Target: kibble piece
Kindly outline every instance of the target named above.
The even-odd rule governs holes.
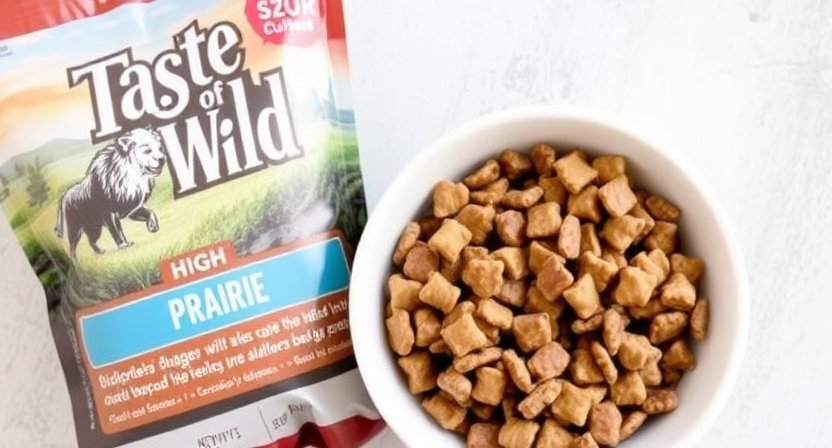
[[[581,224],[580,250],[580,254],[587,252],[589,252],[599,257],[601,256],[602,252],[600,241],[598,238],[594,225],[590,223]]]
[[[519,416],[519,415],[516,411],[518,400],[517,396],[515,394],[511,394],[504,397],[501,403],[501,407],[503,414],[504,419],[507,420]]]
[[[513,382],[517,387],[519,389],[525,393],[529,393],[534,387],[530,374],[523,359],[518,356],[514,350],[508,349],[503,352],[501,359]]]
[[[511,418],[507,419],[506,423],[502,426],[499,432],[498,441],[500,447],[509,448],[531,448],[534,442],[536,436],[540,428],[539,424],[533,421],[520,419]]]
[[[569,193],[557,177],[541,177],[538,181],[538,186],[542,188],[544,192],[544,201],[557,203],[562,208],[567,206],[567,198]]]
[[[676,224],[674,223],[663,221],[657,221],[649,235],[645,238],[644,243],[645,247],[650,250],[656,249],[660,249],[667,254],[675,252],[677,245],[677,232],[678,228]]]
[[[697,284],[704,270],[704,263],[701,259],[693,257],[689,257],[679,253],[675,253],[670,256],[671,273],[682,273],[693,285]]]
[[[527,209],[538,203],[543,196],[543,190],[538,186],[534,186],[523,190],[509,190],[503,197],[500,204],[506,207],[518,209]]]
[[[470,194],[470,199],[471,201],[480,205],[485,205],[494,206],[500,203],[504,194],[508,191],[509,185],[508,179],[504,178],[500,178],[479,190],[473,191]]]
[[[646,414],[651,415],[659,414],[669,412],[676,409],[678,405],[678,397],[675,391],[671,389],[658,389],[656,390],[651,390],[642,404],[642,409]]]
[[[680,339],[673,342],[670,346],[664,353],[662,360],[663,365],[668,368],[682,370],[692,370],[695,368],[696,364],[695,358],[688,345],[685,341]]]
[[[489,345],[490,341],[479,327],[470,314],[465,314],[455,322],[442,329],[440,333],[442,337],[455,356],[464,356],[472,351]]]
[[[419,300],[445,313],[449,313],[454,308],[461,293],[460,288],[456,287],[438,272],[432,272],[429,277],[428,282],[424,285],[419,293]]]
[[[560,207],[557,203],[551,202],[545,202],[537,205],[530,208],[527,213],[527,237],[532,239],[553,236],[557,234],[560,228],[562,220],[560,213]]]
[[[576,438],[570,443],[569,448],[600,448],[589,431],[582,435]]]
[[[662,286],[661,291],[660,299],[663,305],[672,308],[685,311],[689,311],[694,307],[696,299],[696,292],[694,287],[683,274],[677,273],[670,276],[667,282]]]
[[[681,216],[681,210],[666,199],[655,195],[650,195],[645,201],[645,206],[649,213],[657,220],[675,222],[679,220]]]
[[[527,276],[529,272],[527,260],[526,252],[523,248],[513,247],[503,247],[492,252],[492,257],[503,262],[505,269],[504,273],[510,280],[519,280]]]
[[[413,311],[422,303],[419,299],[419,293],[423,285],[419,281],[410,280],[399,274],[394,274],[388,280],[388,289],[390,297],[390,304],[393,309],[402,309],[408,311]]]
[[[461,373],[465,373],[487,364],[494,362],[501,358],[502,350],[498,347],[489,347],[478,351],[470,353],[464,356],[460,357],[454,359],[453,364],[454,369]]]
[[[463,247],[470,243],[472,236],[471,231],[457,221],[452,219],[445,219],[439,229],[428,241],[428,247],[438,253],[445,259],[451,262],[456,261]]]
[[[573,283],[574,279],[571,273],[560,260],[554,257],[549,257],[541,266],[537,275],[536,285],[538,289],[548,301],[553,301],[556,299]]]
[[[532,161],[528,156],[512,149],[508,149],[503,151],[498,159],[500,166],[508,179],[513,180],[524,176],[532,170]]]
[[[645,386],[652,387],[660,385],[662,380],[662,375],[659,366],[659,361],[662,357],[662,352],[660,349],[653,347],[649,356],[648,361],[642,369],[638,371],[639,374]]]
[[[602,183],[606,183],[626,173],[626,162],[624,157],[615,155],[613,156],[599,156],[592,160],[592,167],[598,171],[598,180]]]
[[[532,286],[529,290],[527,297],[528,299],[523,309],[527,313],[537,313],[542,312],[548,314],[553,338],[556,338],[559,333],[558,319],[562,313],[564,306],[564,301],[559,300],[554,302],[548,301],[537,288],[536,286]]]
[[[411,249],[406,256],[403,271],[406,276],[412,279],[423,283],[427,281],[430,273],[438,270],[439,266],[439,256],[425,244],[418,241]]]
[[[630,246],[643,229],[645,222],[642,220],[629,215],[624,215],[610,218],[606,221],[601,232],[601,237],[614,249],[622,253]]]
[[[475,317],[475,321],[480,330],[484,333],[491,344],[498,344],[500,341],[500,328],[490,324],[481,319]]]
[[[495,406],[500,404],[504,394],[506,385],[506,377],[504,372],[496,368],[484,366],[477,369],[475,383],[471,393],[471,397],[481,403],[487,404]]]
[[[594,315],[587,319],[578,319],[572,322],[571,327],[572,332],[579,335],[591,332],[599,329],[603,325],[604,315],[601,313],[599,313]]]
[[[569,196],[567,203],[567,209],[568,213],[582,219],[584,219],[596,224],[601,222],[602,217],[601,204],[599,200],[599,189],[594,185],[588,185],[578,193]]]
[[[472,401],[471,405],[469,409],[473,415],[482,421],[490,421],[495,412],[496,407]]]
[[[531,148],[530,157],[535,169],[539,176],[552,176],[554,173],[554,164],[556,160],[556,151],[551,145],[544,143],[538,143]]]
[[[495,209],[491,206],[482,206],[474,204],[466,204],[459,212],[455,219],[465,226],[471,233],[471,243],[478,245],[484,244],[489,234],[493,229],[493,222],[496,215]]]
[[[462,279],[465,284],[469,286],[478,297],[487,298],[498,294],[503,284],[503,276],[504,265],[502,261],[485,259],[475,259],[465,264],[462,273]]]
[[[634,432],[640,428],[647,418],[647,414],[641,411],[635,411],[624,416],[620,430],[620,436],[619,440],[622,441],[630,437]]]
[[[614,301],[618,304],[624,306],[643,306],[647,304],[656,286],[656,277],[636,267],[625,267],[619,271],[619,283],[612,295]]]
[[[421,406],[428,414],[432,416],[437,423],[442,427],[449,430],[453,430],[463,422],[466,412],[465,408],[439,394],[437,394],[422,401]]]
[[[560,393],[562,388],[561,382],[555,379],[552,379],[541,383],[530,392],[518,405],[519,412],[527,419],[533,419],[539,415],[547,406],[551,405]]]
[[[572,353],[572,360],[569,366],[571,377],[575,384],[582,386],[593,384],[601,383],[605,381],[605,376],[597,365],[591,352],[585,349],[579,348]]]
[[[469,189],[462,183],[453,183],[446,180],[442,180],[435,185],[433,192],[433,215],[439,218],[445,218],[455,215],[469,200]]]
[[[471,174],[463,179],[463,183],[469,188],[474,189],[480,188],[490,184],[495,181],[500,177],[500,166],[495,160],[491,159],[486,162],[486,163]]]
[[[409,222],[399,238],[393,257],[393,262],[398,266],[402,266],[408,253],[417,242],[421,232],[421,229],[417,222]]]
[[[607,287],[609,283],[618,271],[618,267],[615,263],[606,260],[591,252],[584,252],[581,256],[579,262],[579,277],[589,274],[592,277],[594,286],[599,293],[604,291]]]
[[[578,387],[567,381],[564,380],[561,391],[552,405],[551,410],[555,417],[560,420],[578,426],[582,426],[586,423],[587,417],[592,406],[592,395],[588,390]]]
[[[546,419],[541,427],[535,447],[536,448],[568,448],[575,435],[565,429],[552,419]]]
[[[399,309],[394,309],[391,316],[385,320],[385,324],[388,336],[388,343],[393,351],[402,356],[406,355],[410,353],[414,344],[415,338],[413,330],[410,324],[410,317],[407,311]]]
[[[602,250],[601,258],[607,261],[614,263],[618,269],[622,269],[628,265],[627,259],[623,253],[614,250],[605,245]]]
[[[605,311],[604,315],[603,330],[603,337],[604,343],[609,354],[614,356],[617,355],[619,349],[624,336],[625,325],[623,317],[615,310],[610,309]]]
[[[597,177],[598,172],[590,166],[581,157],[580,153],[573,151],[566,156],[561,158],[555,162],[554,166],[558,177],[564,185],[567,190],[573,194],[577,193]]]
[[[688,315],[683,312],[675,311],[673,312],[662,313],[655,316],[650,324],[649,333],[650,342],[657,345],[677,337],[682,334],[688,325],[689,319]]]
[[[454,323],[465,314],[471,314],[476,310],[476,305],[473,301],[467,300],[463,300],[465,301],[458,302],[453,308],[450,313],[447,313],[442,323],[442,328],[445,328],[450,325]]]
[[[592,397],[592,402],[593,406],[602,402],[606,397],[608,389],[608,386],[603,384],[596,384],[585,387],[590,393]]]
[[[472,260],[479,259],[488,259],[490,258],[488,249],[486,247],[476,246],[472,246],[470,245],[463,248],[461,252],[460,258],[462,262],[463,267]]]
[[[518,347],[524,352],[531,352],[541,347],[552,340],[551,331],[548,315],[544,313],[518,315],[514,317],[511,329]]]
[[[594,341],[591,346],[591,353],[596,364],[602,373],[604,378],[607,383],[612,384],[616,382],[618,377],[618,371],[608,351],[598,342]]]
[[[633,242],[635,243],[640,243],[652,230],[655,225],[655,221],[650,214],[638,203],[630,210],[629,214],[634,217],[642,220],[644,223],[643,229]]]
[[[634,405],[641,405],[646,398],[647,392],[642,380],[638,373],[633,371],[620,374],[617,382],[610,386],[610,390],[611,398],[614,403],[619,406]]]
[[[512,327],[513,314],[511,310],[492,299],[485,299],[478,302],[476,311],[474,312],[475,316],[496,327],[506,330]]]
[[[587,319],[601,310],[600,298],[596,289],[591,275],[585,274],[562,292],[563,296],[566,301],[575,311],[578,316],[583,319]]]
[[[620,439],[620,430],[622,422],[622,416],[617,406],[609,400],[596,405],[591,409],[589,419],[589,429],[595,441],[603,445],[612,446],[616,446]]]
[[[441,226],[443,219],[432,216],[424,216],[418,219],[417,221],[420,228],[420,237],[425,240],[430,239]]]
[[[652,298],[643,306],[634,306],[629,308],[629,315],[635,319],[652,319],[656,316],[668,310],[668,308],[662,304],[658,298]]]
[[[495,219],[497,233],[500,238],[506,245],[515,247],[522,246],[525,240],[526,228],[526,220],[524,214],[515,210],[507,210],[497,215]]]
[[[500,428],[500,425],[495,423],[483,423],[482,422],[472,424],[466,436],[466,448],[499,448],[498,441],[498,436]]]
[[[610,215],[618,217],[626,214],[637,204],[637,200],[629,185],[629,180],[626,175],[621,175],[603,185],[598,192],[598,196],[604,207]]]
[[[437,378],[437,385],[439,388],[447,393],[458,403],[462,404],[469,400],[472,389],[472,385],[469,379],[463,374],[458,372],[452,368],[449,368],[439,374]]]
[[[529,246],[529,263],[528,261],[529,270],[535,274],[538,275],[543,264],[550,257],[555,256],[560,259],[561,263],[565,263],[565,260],[548,247],[540,242],[533,240]]]
[[[627,369],[635,371],[643,368],[649,360],[652,352],[652,346],[646,336],[629,333],[625,333],[620,346],[617,356],[622,366]]]
[[[422,308],[415,311],[413,315],[413,320],[415,328],[415,345],[418,347],[426,347],[433,343],[440,337],[441,323],[439,319],[431,309],[427,308]]]
[[[450,349],[447,345],[444,340],[440,338],[435,341],[428,346],[428,351],[434,354],[451,355]]]
[[[405,356],[401,357],[396,361],[406,376],[409,392],[416,395],[432,389],[436,386],[436,374],[429,353],[424,351],[417,351]]]
[[[455,283],[460,280],[463,263],[462,262],[462,257],[459,257],[456,261],[452,262],[442,259],[440,261],[440,268],[438,272],[451,282]]]
[[[558,237],[558,252],[567,259],[577,259],[580,254],[580,246],[581,236],[580,223],[578,219],[571,215],[567,215],[562,221]]]
[[[709,320],[709,304],[707,299],[701,298],[696,301],[696,302],[690,316],[690,323],[691,337],[697,341],[701,341],[705,339],[707,332]]]
[[[526,283],[522,280],[516,280],[504,279],[500,291],[495,297],[500,301],[506,304],[517,307],[522,307],[525,305],[527,296],[527,290]]]
[[[644,252],[640,252],[629,261],[631,265],[639,268],[647,273],[656,277],[658,285],[662,283],[666,280],[670,269],[668,260],[664,253],[660,250],[656,249],[648,253]]]

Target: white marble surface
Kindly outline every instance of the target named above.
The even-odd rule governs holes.
[[[416,152],[446,131],[482,113],[530,103],[570,104],[603,109],[649,125],[675,144],[678,151],[721,197],[747,263],[752,307],[750,339],[739,382],[726,408],[701,443],[702,447],[765,446],[823,447],[832,444],[832,397],[826,383],[832,363],[832,351],[825,346],[832,318],[832,301],[826,287],[832,275],[832,239],[828,235],[832,199],[832,47],[832,2],[820,0],[663,1],[460,1],[348,0],[346,9],[356,108],[369,203],[374,204],[390,181]],[[0,226],[0,292],[4,304],[0,317],[0,447],[75,447],[68,398],[49,334],[41,292],[4,222]],[[394,446],[393,438],[385,438],[378,446]]]

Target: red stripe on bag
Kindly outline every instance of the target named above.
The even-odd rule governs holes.
[[[320,426],[312,422],[308,422],[302,425],[296,433],[260,448],[300,448],[304,447],[321,448],[336,448],[356,447],[366,442],[375,434],[385,427],[385,423],[379,419],[371,419],[361,416],[354,416],[329,425]]]
[[[9,38],[56,26],[71,21],[102,14],[125,4],[134,3],[149,3],[154,0],[71,0],[67,1],[45,0],[0,0],[0,40]]]

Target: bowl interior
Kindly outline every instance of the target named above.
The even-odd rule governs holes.
[[[674,412],[656,419],[621,446],[660,447],[690,445],[718,412],[734,379],[744,340],[746,319],[744,273],[734,245],[709,193],[697,185],[690,175],[661,151],[658,145],[649,143],[610,120],[600,118],[595,114],[535,108],[501,113],[476,120],[437,142],[422,153],[399,175],[386,192],[370,217],[356,255],[350,294],[350,315],[354,348],[363,379],[381,414],[398,436],[410,446],[463,446],[459,437],[439,428],[419,407],[418,400],[409,393],[387,344],[383,321],[386,280],[391,271],[390,258],[400,233],[406,224],[424,211],[434,184],[441,179],[458,180],[490,157],[495,157],[505,148],[525,149],[540,141],[553,143],[560,154],[577,145],[592,155],[621,154],[627,157],[628,170],[639,186],[668,198],[683,210],[680,226],[683,252],[705,259],[706,271],[700,287],[701,294],[711,300],[711,320],[707,341],[696,344],[697,368],[685,375],[679,387],[680,407]]]

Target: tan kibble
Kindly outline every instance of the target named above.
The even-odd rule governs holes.
[[[552,405],[551,410],[555,417],[561,421],[579,426],[584,426],[586,422],[589,412],[592,406],[592,394],[586,389],[578,387],[567,381],[564,380],[561,391]]]
[[[534,206],[529,209],[527,213],[527,235],[530,239],[549,237],[557,234],[561,225],[562,219],[560,215],[560,207],[557,203],[551,202],[546,202]]]
[[[678,397],[675,391],[671,389],[659,389],[655,390],[652,390],[648,393],[646,398],[642,405],[642,410],[649,415],[654,415],[669,412],[675,410],[678,405]]]
[[[616,265],[618,269],[622,269],[628,265],[627,259],[623,254],[605,245],[602,249],[602,253],[601,258],[612,263]]]
[[[568,215],[562,220],[557,242],[558,252],[567,259],[577,259],[580,254],[580,246],[581,236],[580,223],[578,219],[572,215]]]
[[[419,293],[423,285],[419,281],[410,280],[399,274],[394,274],[388,280],[388,290],[390,297],[390,304],[393,309],[402,309],[408,311],[413,311],[422,304],[419,298]]]
[[[480,330],[484,333],[491,344],[498,344],[500,340],[500,328],[490,324],[481,319],[475,317],[475,321]]]
[[[658,298],[652,298],[643,306],[635,306],[629,308],[629,313],[632,318],[642,320],[649,320],[662,313],[668,311],[668,308],[662,304]]]
[[[591,352],[586,349],[580,348],[572,352],[572,360],[569,367],[571,377],[575,384],[582,386],[593,384],[601,383],[605,381],[604,375],[597,365]]]
[[[504,394],[507,380],[505,373],[501,370],[491,367],[484,366],[477,369],[475,383],[471,393],[471,397],[481,403],[497,406],[501,401]]]
[[[598,196],[604,207],[610,215],[618,217],[627,214],[637,203],[636,197],[630,188],[629,184],[629,180],[626,175],[621,175],[603,185],[598,192]]]
[[[656,277],[658,285],[659,284],[663,283],[669,274],[670,267],[668,259],[661,250],[655,249],[648,254],[647,252],[640,252],[630,260],[630,264]]]
[[[581,224],[580,251],[581,254],[589,252],[599,257],[601,256],[602,252],[601,244],[596,231],[594,225],[590,223]]]
[[[471,314],[476,310],[476,305],[473,301],[469,300],[465,300],[457,303],[450,312],[446,314],[444,319],[442,322],[442,328],[445,328],[455,322],[466,314]]]
[[[439,270],[440,274],[444,276],[449,282],[455,283],[459,281],[461,277],[462,265],[463,267],[462,257],[459,257],[456,261],[450,262],[444,259],[440,259],[440,266]]]
[[[480,188],[490,184],[495,181],[500,177],[500,166],[495,160],[491,159],[471,174],[463,179],[463,183],[468,187],[472,189]]]
[[[455,262],[461,251],[471,240],[472,236],[471,231],[457,221],[452,219],[445,219],[439,229],[428,241],[428,247],[439,254],[445,259],[451,262]]]
[[[446,180],[442,180],[435,185],[433,192],[433,215],[439,218],[444,218],[452,216],[458,212],[469,200],[469,189],[462,183],[453,183]]]
[[[461,373],[465,373],[473,370],[479,367],[495,362],[501,358],[502,349],[495,347],[490,347],[477,351],[473,352],[461,357],[455,358],[453,362],[454,369]]]
[[[498,442],[500,447],[509,448],[531,448],[534,442],[536,436],[540,428],[539,424],[533,421],[512,418],[507,420],[505,424],[500,429],[498,437]]]
[[[470,245],[463,248],[461,252],[460,258],[462,262],[463,267],[472,260],[479,259],[489,259],[490,257],[488,249],[486,247],[476,246],[472,246]]]
[[[409,278],[423,283],[427,281],[430,273],[438,270],[439,266],[439,256],[424,243],[418,241],[411,249],[406,256],[403,268],[404,274]]]
[[[476,317],[492,325],[505,330],[511,328],[513,318],[513,314],[511,310],[492,299],[483,299],[477,304],[477,308],[474,313]]]
[[[494,259],[502,261],[505,267],[505,276],[512,280],[519,280],[525,277],[529,274],[529,270],[527,260],[526,249],[515,247],[503,247],[496,250],[491,254]]]
[[[626,162],[624,157],[615,155],[613,156],[600,156],[593,159],[592,164],[593,168],[598,171],[598,180],[602,183],[606,183],[626,173]]]
[[[471,314],[465,314],[455,322],[442,329],[440,333],[442,337],[455,356],[459,357],[467,354],[474,350],[487,346],[490,342],[484,333],[478,326]]]
[[[693,370],[696,365],[696,360],[688,345],[685,341],[680,339],[673,342],[664,353],[662,360],[662,364],[667,368],[683,370]]]
[[[500,290],[496,296],[496,299],[503,303],[516,307],[522,307],[525,305],[527,297],[527,288],[526,283],[522,280],[516,280],[504,279]]]
[[[657,345],[677,337],[682,334],[688,325],[689,319],[688,315],[684,312],[675,311],[658,314],[654,317],[650,325],[649,332],[650,342]]]
[[[537,276],[543,264],[550,257],[555,256],[559,259],[561,263],[565,263],[565,259],[556,253],[549,247],[538,241],[532,241],[529,246],[528,254],[529,258],[528,263],[529,270]]]
[[[588,274],[592,277],[594,286],[599,293],[604,291],[607,287],[612,279],[618,271],[618,267],[614,262],[608,261],[591,252],[584,252],[579,259],[579,268],[578,272],[580,277]]]
[[[586,387],[592,397],[592,404],[595,405],[602,402],[606,397],[608,389],[608,386],[604,384],[595,384]]]
[[[429,353],[424,351],[417,351],[406,356],[400,357],[397,362],[405,375],[410,393],[415,394],[423,393],[436,387],[436,374]]]
[[[647,414],[641,411],[635,411],[624,416],[620,429],[620,442],[628,438],[643,425],[647,418]]]
[[[443,339],[439,338],[428,346],[428,351],[433,354],[452,355],[450,349]]]
[[[697,341],[703,341],[707,334],[709,319],[709,304],[707,299],[701,298],[696,301],[696,302],[690,316],[690,330],[692,338]]]
[[[495,406],[488,405],[472,401],[471,405],[469,409],[473,415],[482,421],[486,421],[491,420],[492,417],[496,408]]]
[[[519,400],[515,394],[511,394],[504,397],[500,405],[503,413],[503,417],[507,420],[519,416],[519,414],[516,410],[517,405]]]
[[[556,153],[555,148],[548,144],[544,143],[539,143],[532,146],[530,153],[530,157],[534,166],[535,170],[539,176],[552,176],[554,173],[554,164],[556,160]]]
[[[549,316],[553,339],[556,338],[559,332],[558,320],[562,313],[564,306],[564,301],[559,300],[552,302],[546,299],[539,291],[536,286],[532,286],[528,291],[527,300],[522,309],[527,313],[536,313],[541,312],[545,313]]]
[[[458,372],[452,368],[449,368],[439,374],[437,378],[437,386],[444,391],[458,403],[462,404],[467,402],[469,400],[472,389],[472,384],[466,376]]]
[[[461,292],[460,288],[456,287],[438,272],[432,272],[429,277],[428,281],[424,286],[419,293],[419,300],[445,313],[450,312],[456,304]]]
[[[399,239],[393,256],[393,262],[398,266],[402,266],[409,251],[416,244],[421,232],[420,226],[415,222],[409,222],[406,226]]]
[[[440,394],[437,394],[422,401],[421,406],[428,414],[432,416],[437,423],[442,427],[449,430],[453,430],[463,422],[466,412],[465,408]]]
[[[675,369],[671,369],[660,365],[660,369],[662,374],[662,384],[671,387],[675,387],[681,379],[683,375],[684,371]]]
[[[466,436],[466,448],[499,448],[498,441],[498,436],[500,428],[500,425],[495,423],[483,423],[482,422],[472,424]]]
[[[657,221],[649,235],[645,238],[644,243],[645,247],[650,250],[656,249],[660,249],[667,254],[675,252],[677,245],[677,234],[678,228],[676,224],[674,223],[663,221]]]
[[[548,406],[552,404],[560,393],[562,388],[561,382],[555,379],[552,379],[541,383],[530,392],[518,405],[518,410],[525,419],[532,419],[536,417]]]
[[[598,330],[602,326],[604,319],[604,314],[600,313],[594,315],[587,319],[577,319],[571,323],[571,328],[572,332],[578,335],[587,333]]]
[[[503,197],[500,203],[502,205],[509,208],[520,209],[527,209],[538,203],[543,196],[543,189],[537,186],[535,186],[522,190],[509,190]]]
[[[602,373],[604,378],[607,383],[612,384],[616,382],[618,377],[618,371],[610,355],[603,345],[594,341],[591,346],[591,354],[596,364]]]
[[[387,330],[388,342],[393,351],[402,356],[409,354],[413,347],[415,339],[414,333],[410,323],[410,317],[407,311],[399,309],[394,309],[391,316],[385,320],[385,325]]]
[[[559,204],[562,208],[567,206],[567,198],[569,193],[557,177],[541,177],[538,181],[538,185],[544,190],[544,201],[549,202],[553,202]]]
[[[598,445],[591,434],[588,432],[576,438],[570,443],[569,448],[598,448]]]
[[[526,227],[526,220],[524,214],[515,210],[507,210],[497,215],[495,219],[497,233],[500,238],[506,245],[515,247],[522,246],[525,241]]]
[[[427,308],[422,308],[415,311],[413,315],[413,321],[415,328],[415,345],[418,347],[426,347],[436,341],[440,337],[441,323],[439,319],[431,309]]]
[[[683,274],[677,273],[670,276],[666,283],[662,285],[660,299],[663,305],[672,308],[685,311],[689,311],[694,307],[696,299],[696,292],[694,287]]]
[[[508,149],[502,152],[498,160],[503,172],[510,181],[522,177],[531,172],[532,168],[533,168],[531,159],[526,155],[512,149]]]
[[[662,358],[662,352],[660,349],[653,347],[649,356],[648,361],[643,368],[638,371],[639,374],[645,386],[652,387],[660,385],[662,380],[662,376],[658,361]]]
[[[544,296],[547,300],[552,301],[556,299],[573,283],[574,279],[571,273],[560,260],[555,257],[550,257],[541,265],[537,275],[536,285],[538,289]]]
[[[614,310],[610,309],[604,312],[603,332],[602,333],[604,343],[609,354],[616,356],[624,336],[625,322],[621,314]]]
[[[534,387],[530,374],[523,359],[517,355],[515,351],[511,349],[503,351],[501,360],[514,384],[515,384],[517,388],[525,393],[529,393]]]
[[[497,260],[479,259],[475,259],[465,264],[462,273],[462,281],[471,288],[475,295],[485,298],[498,294],[502,286],[504,265],[502,261]]]
[[[578,193],[569,196],[567,203],[567,209],[568,213],[580,218],[596,224],[601,222],[602,216],[601,204],[599,198],[599,189],[594,185],[588,185]]]
[[[619,361],[623,367],[629,370],[637,370],[641,369],[646,365],[650,358],[653,348],[648,339],[644,336],[625,332],[617,356]]]
[[[612,401],[618,406],[635,405],[641,405],[646,398],[647,392],[642,380],[637,372],[624,372],[619,375],[619,380],[610,387],[610,393]]]
[[[471,243],[478,245],[484,244],[488,236],[493,229],[493,222],[496,215],[495,209],[490,206],[482,206],[474,204],[466,204],[459,212],[456,217],[456,220],[466,227],[471,233]]]
[[[589,418],[589,429],[595,441],[603,445],[612,446],[616,446],[620,439],[620,429],[622,422],[622,416],[617,406],[613,403],[609,401],[605,401],[594,406],[591,410]]]
[[[476,204],[494,206],[500,203],[504,194],[508,191],[509,185],[509,181],[505,178],[500,178],[479,190],[473,191],[470,194],[470,200]]]
[[[511,329],[518,347],[524,352],[530,352],[536,350],[552,340],[548,314],[543,313],[518,315],[514,317]]]
[[[675,253],[670,256],[671,273],[682,273],[693,285],[697,284],[703,273],[705,268],[704,261],[698,258],[686,256],[680,253]]]
[[[624,216],[612,217],[605,222],[600,235],[612,248],[622,253],[630,246],[643,229],[645,222],[642,220],[629,215],[622,215]]]
[[[437,230],[442,226],[443,219],[432,216],[424,216],[418,219],[417,221],[421,231],[420,236],[423,240],[427,240],[434,235]]]
[[[655,220],[649,214],[641,205],[637,203],[634,207],[630,210],[629,215],[642,220],[644,224],[643,228],[639,235],[635,238],[634,243],[639,243],[651,232],[655,225]]]
[[[568,448],[575,435],[565,429],[552,419],[546,419],[541,427],[535,447],[536,448]]]
[[[590,166],[581,158],[580,153],[573,151],[566,156],[561,158],[555,162],[554,166],[558,177],[564,185],[567,190],[573,194],[577,193],[597,177],[598,172]]]
[[[675,222],[679,220],[681,216],[681,210],[666,199],[655,195],[651,195],[646,199],[644,204],[649,213],[657,220]]]
[[[619,283],[613,292],[613,300],[618,304],[624,306],[643,306],[647,304],[656,286],[656,277],[636,267],[625,267],[619,271]]]
[[[585,274],[562,292],[563,296],[566,301],[573,309],[580,318],[587,319],[601,310],[600,298],[596,289],[591,275]]]

